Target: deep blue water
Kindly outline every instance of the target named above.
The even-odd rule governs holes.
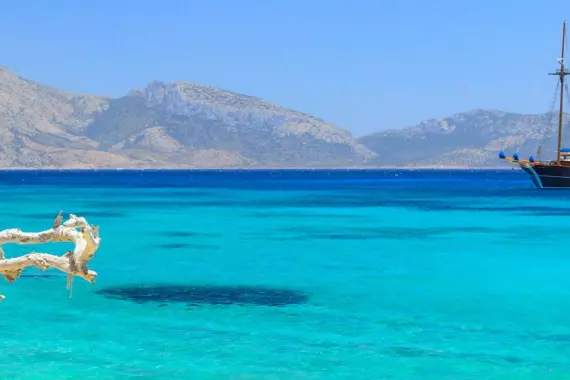
[[[1,228],[19,227],[33,232],[49,228],[58,210],[81,215],[99,226],[103,244],[89,266],[100,274],[94,286],[76,278],[72,299],[68,297],[63,273],[30,270],[14,284],[3,283],[0,292],[8,297],[0,305],[1,339],[0,378],[18,379],[542,379],[570,379],[570,256],[564,246],[570,231],[570,190],[537,190],[521,171],[400,170],[374,171],[259,171],[0,171]],[[18,255],[40,247],[6,246],[7,255]],[[50,244],[40,250],[63,254],[69,247],[65,244]]]

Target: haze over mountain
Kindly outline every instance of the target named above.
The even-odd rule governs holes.
[[[450,166],[473,167],[506,166],[497,159],[498,151],[504,149],[509,155],[518,150],[521,156],[536,155],[537,146],[543,146],[541,158],[552,158],[556,147],[555,136],[558,120],[554,113],[535,114],[524,114],[510,113],[497,110],[486,110],[480,109],[461,113],[445,118],[427,120],[417,125],[401,129],[383,131],[359,138],[359,142],[379,154],[367,162],[372,165],[386,164],[396,166]],[[563,132],[567,133],[566,126]]]
[[[29,81],[4,68],[0,68],[0,166],[5,167],[194,167],[198,168],[257,167],[296,167],[359,166],[376,155],[362,145],[347,131],[324,121],[253,97],[202,85],[182,82],[166,84],[158,81],[150,83],[146,88],[133,90],[124,97],[113,99],[100,96],[73,94]]]
[[[498,166],[497,153],[503,147],[518,147],[523,140],[529,139],[525,146],[534,148],[541,137],[552,135],[550,115],[523,115],[491,110],[479,110],[457,114],[448,118],[429,120],[408,128],[380,132],[357,140],[348,131],[317,118],[267,102],[262,99],[189,82],[166,83],[155,81],[120,98],[75,94],[30,81],[0,66],[0,167],[9,168],[144,168],[241,168],[286,167],[467,166]]]

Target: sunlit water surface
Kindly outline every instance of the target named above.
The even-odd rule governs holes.
[[[1,228],[19,227],[30,232],[50,228],[57,211],[80,214],[99,226],[103,245],[89,266],[100,274],[94,286],[75,278],[72,298],[68,297],[63,273],[30,270],[13,285],[3,281],[0,292],[8,297],[0,306],[0,379],[487,379],[570,379],[570,251],[565,247],[570,235],[570,190],[536,190],[524,173],[508,171],[293,171],[155,172],[0,172]],[[6,246],[7,255],[18,255],[40,247]],[[70,247],[60,242],[40,249],[61,254]]]

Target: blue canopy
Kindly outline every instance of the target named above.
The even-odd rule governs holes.
[[[570,153],[570,148],[561,148],[560,152],[566,153]]]

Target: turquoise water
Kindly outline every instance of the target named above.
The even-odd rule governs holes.
[[[57,211],[76,213],[99,225],[103,243],[89,266],[100,274],[95,285],[75,278],[72,298],[68,297],[63,273],[30,270],[13,285],[2,281],[0,292],[8,298],[0,304],[1,355],[0,374],[1,379],[520,379],[570,379],[570,253],[564,248],[570,232],[570,191],[536,190],[522,172],[371,171],[367,172],[131,172],[59,173],[22,172],[6,173],[0,183],[1,228],[17,227],[32,231],[50,228]],[[50,244],[40,250],[61,254],[70,247],[65,244]],[[35,247],[8,246],[4,247],[8,255],[22,254]]]

